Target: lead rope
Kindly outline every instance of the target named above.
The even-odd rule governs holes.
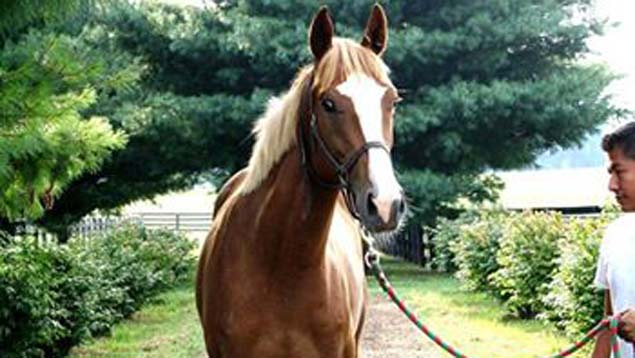
[[[415,326],[437,345],[454,357],[468,358],[468,357],[443,340],[431,330],[418,318],[414,312],[407,307],[403,300],[402,301],[388,280],[380,264],[379,255],[368,238],[364,235],[362,235],[367,245],[367,251],[364,257],[365,264],[375,277],[383,290],[389,297],[409,319]],[[549,358],[559,358],[566,357],[576,352],[588,343],[603,330],[608,329],[611,334],[611,347],[613,354],[613,358],[621,358],[618,340],[618,332],[619,314],[602,320],[594,327],[580,340],[576,342],[568,348],[556,354],[549,356]]]

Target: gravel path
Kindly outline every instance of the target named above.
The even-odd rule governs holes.
[[[382,295],[370,296],[367,317],[362,337],[362,358],[442,358],[442,352],[408,320],[398,308],[386,297]]]

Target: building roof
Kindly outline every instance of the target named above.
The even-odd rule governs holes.
[[[595,168],[561,169],[500,172],[495,173],[505,182],[505,187],[500,196],[500,202],[506,209],[552,208],[563,208],[602,207],[610,200],[614,200],[608,189],[608,181],[609,177],[605,167]]]

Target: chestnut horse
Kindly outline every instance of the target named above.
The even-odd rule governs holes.
[[[380,57],[387,44],[387,21],[383,9],[376,4],[371,13],[361,43],[334,37],[334,26],[327,8],[322,8],[314,18],[309,31],[309,40],[314,62],[300,71],[288,92],[279,98],[271,100],[266,112],[256,125],[257,138],[249,164],[223,187],[218,197],[212,227],[202,250],[197,279],[196,298],[208,354],[213,358],[324,357],[360,357],[360,337],[365,314],[366,290],[362,256],[361,225],[371,231],[382,232],[394,230],[399,224],[405,208],[402,190],[395,177],[390,154],[393,141],[393,123],[394,105],[400,99]]]

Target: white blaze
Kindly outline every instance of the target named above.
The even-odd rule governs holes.
[[[386,145],[384,137],[381,102],[387,88],[368,76],[360,74],[354,74],[336,88],[338,92],[350,98],[358,117],[365,142],[379,142]],[[369,169],[369,179],[376,192],[375,201],[380,215],[385,221],[389,220],[390,212],[393,201],[401,197],[401,188],[395,177],[390,156],[386,151],[376,148],[372,148],[368,151]]]

